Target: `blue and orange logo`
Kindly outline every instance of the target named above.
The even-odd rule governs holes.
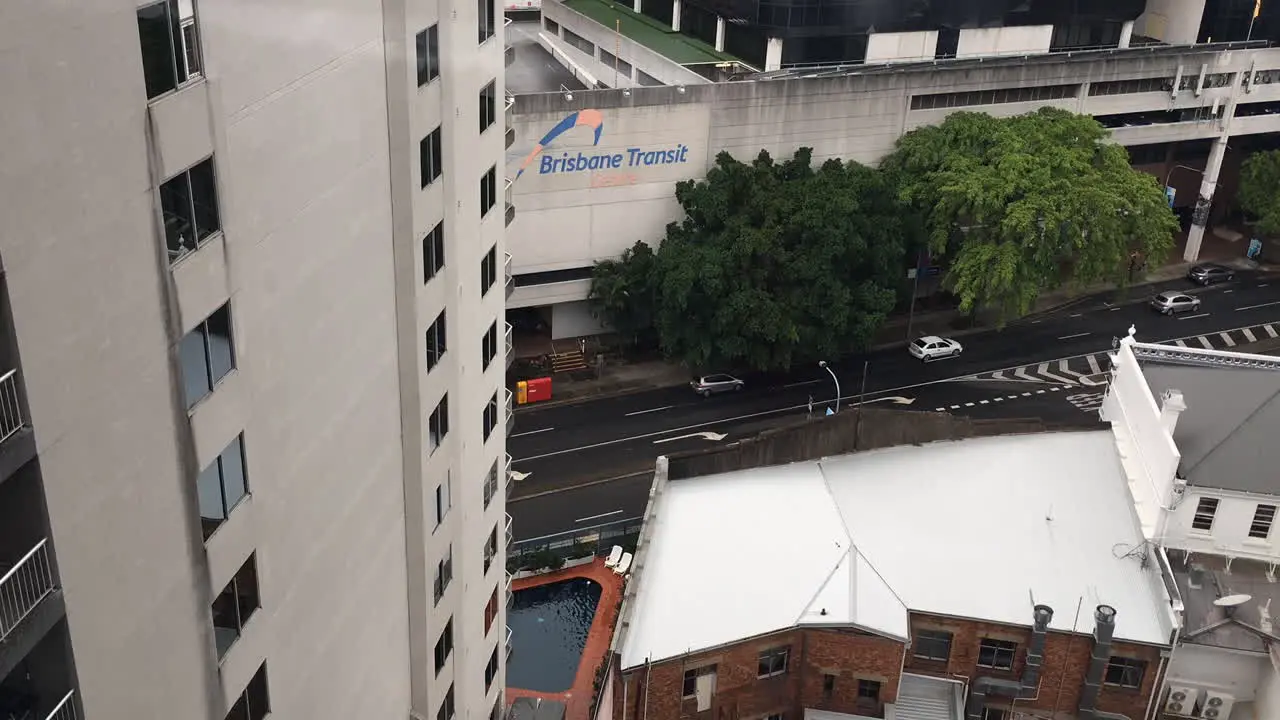
[[[593,146],[599,144],[603,129],[603,116],[600,111],[592,109],[585,109],[573,113],[567,116],[543,136],[521,163],[517,173],[517,179],[557,137],[576,127],[583,126],[593,129],[594,134]]]

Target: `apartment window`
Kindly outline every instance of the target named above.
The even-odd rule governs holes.
[[[434,670],[438,676],[452,653],[454,644],[452,618],[450,618],[447,622],[443,630],[439,635],[434,647]]]
[[[434,601],[437,605],[441,599],[442,599],[452,580],[452,547],[449,546],[444,557],[438,561],[437,568],[433,581]]]
[[[823,673],[823,678],[822,691],[824,700],[829,700],[833,697],[834,693],[836,679],[836,675],[827,673]]]
[[[481,134],[496,122],[496,81],[492,81],[480,91],[479,100],[479,130]]]
[[[240,636],[245,625],[260,606],[260,602],[256,566],[255,555],[251,554],[226,587],[221,591],[212,604],[212,615],[217,656],[220,660]]]
[[[781,647],[768,650],[759,654],[758,662],[758,678],[766,678],[786,673],[789,653],[789,647]]]
[[[1111,656],[1106,667],[1103,680],[1104,684],[1134,689],[1141,688],[1147,665],[1146,661],[1118,656]]]
[[[226,720],[264,720],[271,712],[268,688],[267,667],[265,661],[259,668],[226,716]]]
[[[447,471],[445,479],[435,487],[435,506],[436,528],[441,524],[451,508],[451,476]]]
[[[448,397],[446,393],[431,413],[428,425],[430,449],[428,453],[433,453],[442,443],[449,431],[448,408]]]
[[[499,670],[499,661],[497,648],[496,645],[485,667],[484,676],[486,693],[491,689],[492,685],[498,674]]]
[[[200,75],[201,67],[196,28],[195,17],[181,18],[178,0],[165,0],[136,9],[145,85],[148,100],[173,90]]]
[[[498,604],[499,600],[497,587],[495,587],[484,609],[484,630],[486,637],[498,614]]]
[[[436,366],[447,350],[447,338],[446,315],[443,309],[425,332],[426,364],[428,372]]]
[[[212,392],[217,383],[234,368],[234,350],[232,338],[230,307],[228,303],[217,310],[184,337],[181,342],[179,352],[183,375],[187,410],[191,409],[201,400]]]
[[[433,25],[418,33],[415,40],[416,47],[417,83],[419,87],[427,84],[439,76],[440,70],[440,49],[438,25]]]
[[[454,686],[451,684],[448,689],[437,713],[437,720],[451,720],[455,717],[454,694]]]
[[[421,187],[425,188],[442,175],[442,129],[438,127],[420,141],[420,165]]]
[[[495,392],[487,403],[483,412],[483,438],[486,442],[499,422],[497,393]]]
[[[922,629],[917,631],[913,643],[913,654],[915,658],[933,661],[949,661],[953,637],[952,633],[944,631]]]
[[[1003,670],[1012,669],[1017,649],[1017,643],[986,638],[980,641],[977,666]]]
[[[483,552],[484,562],[484,572],[487,573],[491,565],[493,558],[497,555],[498,549],[496,530],[496,523],[485,543]]]
[[[445,262],[445,243],[443,221],[441,221],[429,232],[422,239],[423,272],[424,284],[428,282],[443,269]]]
[[[1265,539],[1268,537],[1274,521],[1277,509],[1276,505],[1258,504],[1249,529],[1248,535],[1250,538]]]
[[[480,179],[480,217],[485,217],[488,213],[496,204],[497,197],[496,174],[496,165],[488,170]]]
[[[206,541],[228,517],[230,513],[248,493],[243,446],[243,434],[225,448],[220,455],[201,472],[197,479],[197,493],[203,536]]]
[[[881,688],[881,682],[873,680],[863,679],[858,679],[857,684],[857,700],[862,703],[878,703],[880,698]]]
[[[711,676],[715,676],[717,671],[717,665],[713,664],[693,669],[686,670],[683,677],[682,690],[682,699],[692,699],[698,696],[698,692],[699,678]],[[704,686],[711,681],[703,680]]]
[[[495,35],[495,5],[493,0],[477,0],[478,43],[482,44]]]
[[[1191,527],[1194,530],[1205,532],[1211,531],[1219,502],[1218,498],[1206,497],[1201,497],[1198,502],[1193,518]]]
[[[211,156],[160,185],[161,206],[168,258],[171,264],[197,249],[204,241],[221,229],[213,161]]]
[[[498,342],[496,328],[496,321],[494,321],[486,332],[482,338],[482,370],[486,370],[497,355]]]
[[[486,476],[484,483],[483,490],[484,507],[487,509],[498,488],[498,462],[495,460]]]
[[[482,261],[481,266],[481,296],[483,297],[495,283],[497,275],[496,250],[496,244],[488,252]]]

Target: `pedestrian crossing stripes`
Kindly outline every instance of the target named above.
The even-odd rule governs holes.
[[[1097,387],[1106,385],[1106,375],[1110,365],[1107,351],[966,376],[956,379],[960,381],[998,381],[1044,383],[1065,386]],[[1280,322],[1276,322],[1163,342],[1186,348],[1201,348],[1211,350],[1230,350],[1244,344],[1280,337]]]

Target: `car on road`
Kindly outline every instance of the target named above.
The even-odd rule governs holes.
[[[1179,292],[1167,291],[1155,295],[1151,301],[1151,307],[1156,311],[1166,315],[1173,315],[1179,313],[1197,311],[1200,307],[1201,302],[1198,298]]]
[[[1230,268],[1216,264],[1202,264],[1193,266],[1187,273],[1187,278],[1200,285],[1205,286],[1234,279],[1234,271]]]
[[[695,392],[704,397],[708,397],[714,394],[726,392],[740,391],[744,385],[744,381],[731,375],[725,374],[712,374],[703,376],[691,381],[691,386]]]
[[[908,348],[911,355],[925,362],[940,359],[958,356],[963,349],[960,343],[954,340],[937,336],[924,336],[911,343]]]

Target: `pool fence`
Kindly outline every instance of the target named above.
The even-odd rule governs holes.
[[[612,546],[617,545],[629,552],[633,551],[641,530],[643,517],[635,517],[538,537],[514,541],[507,547],[507,568],[512,572],[526,568],[543,567],[546,560],[553,556],[560,561],[591,556],[608,555]]]

